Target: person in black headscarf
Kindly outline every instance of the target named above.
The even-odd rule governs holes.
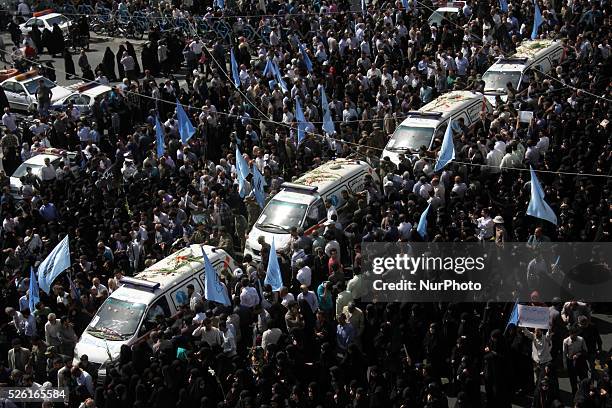
[[[138,78],[139,77],[142,71],[141,70],[135,50],[133,45],[128,41],[126,41],[126,49],[129,55],[133,57],[135,64],[135,74]]]
[[[41,54],[43,50],[42,37],[41,33],[37,26],[33,26],[31,30],[30,35],[31,37],[37,52],[37,54]]]
[[[121,60],[126,49],[124,45],[122,44],[121,43],[115,57],[118,68],[118,78],[121,82],[125,76],[125,72],[122,63],[121,65]]]
[[[41,38],[41,44],[40,53],[44,52],[45,47],[46,48],[49,54],[53,55],[52,51],[54,46],[53,44],[53,40],[52,33],[49,29],[45,27],[43,30]]]
[[[116,76],[114,67],[115,63],[115,56],[110,47],[106,47],[102,62],[103,72],[109,81],[114,82],[118,80]]]
[[[62,31],[58,24],[54,22],[52,30],[52,44],[50,52],[54,58],[56,54],[62,54],[64,50],[65,46],[64,36]]]
[[[145,73],[148,69],[150,72],[154,72],[154,60],[150,47],[150,43],[145,43],[143,46],[141,53],[142,67],[142,68]]]
[[[75,66],[70,51],[66,48],[64,48],[63,53],[64,63],[66,75],[66,80],[72,79],[75,74]]]

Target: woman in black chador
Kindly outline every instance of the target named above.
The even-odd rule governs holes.
[[[106,47],[106,48],[102,62],[104,76],[105,75],[109,81],[113,82],[117,81],[117,77],[116,77],[114,68],[115,64],[115,55],[110,48],[111,47]]]
[[[72,54],[70,52],[67,48],[64,48],[63,53],[63,54],[65,69],[66,76],[65,77],[67,80],[72,79],[75,74],[75,67],[74,62],[72,58]]]
[[[135,72],[136,78],[140,76],[142,71],[141,70],[135,50],[133,45],[128,41],[126,41],[126,49],[129,55],[133,57],[135,64]]]
[[[121,61],[123,54],[126,50],[125,46],[121,43],[115,57],[118,69],[118,73],[119,77],[118,76],[119,81],[122,81],[125,76],[125,72],[122,63],[121,65]]]

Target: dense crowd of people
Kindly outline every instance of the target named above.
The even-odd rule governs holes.
[[[362,301],[361,247],[370,242],[423,241],[416,228],[423,210],[429,205],[428,240],[455,242],[486,241],[530,242],[526,249],[542,242],[601,242],[610,241],[610,75],[610,17],[606,2],[580,0],[539,2],[544,21],[537,36],[563,42],[563,59],[549,74],[534,70],[523,89],[510,89],[507,102],[498,99],[494,112],[482,112],[479,124],[454,128],[455,160],[438,173],[433,168],[442,139],[428,149],[401,155],[399,164],[381,156],[383,146],[407,114],[451,89],[483,92],[482,74],[498,57],[511,54],[532,33],[533,2],[508,1],[505,13],[497,1],[466,2],[459,16],[432,27],[426,22],[434,7],[430,2],[366,2],[356,11],[346,2],[283,2],[263,1],[204,8],[205,3],[186,1],[159,4],[159,13],[185,17],[195,13],[209,18],[271,27],[265,42],[249,41],[238,30],[228,39],[202,40],[193,32],[152,28],[139,56],[131,42],[106,51],[101,65],[90,67],[86,52],[79,53],[77,73],[71,52],[57,44],[47,51],[63,55],[67,70],[48,73],[112,84],[112,91],[94,104],[88,117],[72,105],[64,113],[51,113],[41,104],[33,126],[17,127],[16,116],[3,100],[0,185],[1,251],[0,384],[12,386],[66,386],[71,390],[71,407],[282,407],[317,408],[448,407],[452,397],[455,407],[509,407],[512,402],[531,407],[612,407],[611,363],[592,314],[598,306],[567,298],[550,304],[549,330],[532,330],[507,324],[512,304],[367,303]],[[222,276],[233,304],[226,308],[192,294],[177,316],[166,316],[141,343],[122,347],[120,357],[107,367],[103,381],[85,355],[73,363],[74,346],[100,305],[120,284],[121,276],[132,276],[188,244],[206,244],[223,248],[241,264],[232,276]],[[278,253],[285,286],[279,293],[263,284],[270,242],[263,242],[261,263],[243,255],[245,237],[261,212],[248,177],[245,198],[238,193],[235,147],[264,175],[267,199],[279,191],[280,185],[333,158],[349,157],[367,161],[383,180],[378,189],[348,197],[342,224],[336,219],[310,235],[293,229],[290,250]],[[70,241],[72,265],[31,310],[28,293],[30,273],[67,233]],[[65,150],[59,167],[46,162],[40,177],[28,171],[23,177],[19,200],[11,191],[9,177],[18,165],[47,147]],[[526,215],[529,165],[536,169],[547,201],[558,216],[558,226]],[[175,100],[184,106],[197,132],[185,145],[180,140]],[[336,134],[323,132],[322,90],[327,94]],[[263,73],[269,59],[279,65],[287,90]],[[299,99],[305,115],[305,139],[298,144],[296,103]],[[230,47],[235,52],[241,86],[235,86],[230,67]],[[145,2],[107,4],[112,9],[146,10]],[[155,118],[163,123],[164,154],[156,146]],[[558,377],[569,376],[572,397],[561,392]],[[529,124],[518,121],[518,111],[533,111]],[[25,40],[13,29],[16,48]],[[35,34],[25,41],[36,48]],[[313,69],[300,50],[302,43]],[[31,61],[20,53],[17,61]]]

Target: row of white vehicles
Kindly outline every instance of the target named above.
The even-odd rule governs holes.
[[[94,82],[86,83],[80,83],[64,87],[58,85],[52,81],[40,75],[36,69],[25,73],[15,75],[3,81],[0,85],[3,89],[12,110],[25,112],[37,109],[37,98],[36,94],[40,85],[40,80],[51,92],[51,105],[50,109],[56,111],[65,111],[70,104],[78,108],[81,115],[88,115],[96,99],[100,100],[106,94],[111,91],[111,87]]]
[[[178,251],[133,277],[121,279],[122,286],[111,294],[100,307],[75,347],[75,364],[84,353],[97,370],[99,381],[105,377],[107,365],[118,358],[122,345],[132,345],[143,340],[156,324],[157,316],[169,317],[177,313],[181,305],[188,303],[187,285],[192,284],[196,292],[204,293],[204,264],[202,254],[202,247],[217,273],[232,276],[238,264],[223,250],[209,246],[191,245]],[[365,184],[369,179],[377,187],[380,183],[378,176],[366,162],[347,159],[336,159],[320,166],[291,183],[283,183],[281,191],[271,198],[250,233],[245,252],[259,260],[261,247],[257,240],[262,235],[269,244],[274,238],[277,251],[285,251],[289,242],[289,229],[300,226],[308,233],[313,229],[323,226],[327,219],[324,203],[326,199],[334,203],[340,214],[345,203],[341,191],[360,192],[366,188]]]
[[[99,378],[105,378],[107,365],[118,358],[122,345],[132,345],[145,339],[147,334],[154,326],[158,315],[171,316],[178,312],[180,305],[187,303],[187,285],[193,284],[197,293],[204,293],[204,265],[200,245],[192,245],[171,255],[132,278],[123,278],[121,287],[112,293],[101,306],[80,339],[75,350],[75,363],[84,353],[98,370]],[[364,161],[348,159],[337,159],[328,162],[305,174],[291,183],[284,183],[279,192],[270,198],[248,236],[245,252],[257,260],[261,259],[260,237],[264,237],[267,243],[274,241],[278,251],[287,251],[290,240],[290,232],[293,227],[301,227],[308,235],[313,229],[323,227],[328,220],[325,203],[328,199],[341,214],[346,203],[342,192],[359,193],[369,188],[368,182],[379,189],[381,181],[373,168]],[[399,152],[413,154],[423,146],[430,148],[434,138],[442,136],[449,119],[457,120],[463,117],[466,127],[474,126],[480,119],[480,111],[492,112],[493,106],[485,95],[466,91],[455,91],[441,96],[417,111],[410,114],[395,131],[383,153],[397,163]],[[203,246],[216,272],[232,275],[237,266],[234,260],[221,249]],[[521,75],[540,54],[536,51],[522,66]]]
[[[389,157],[393,163],[399,163],[399,155],[404,154],[408,156],[415,154],[422,148],[430,149],[435,138],[442,138],[450,118],[454,121],[463,119],[465,126],[471,129],[480,119],[480,112],[492,112],[498,96],[505,102],[507,98],[507,84],[511,83],[514,89],[520,91],[527,87],[534,71],[546,73],[550,72],[562,58],[563,50],[561,43],[550,40],[534,40],[524,42],[517,48],[517,52],[510,58],[501,58],[486,71],[482,78],[484,82],[484,94],[467,91],[453,91],[442,95],[417,111],[409,112],[407,118],[403,120],[390,138],[382,154],[382,158]]]

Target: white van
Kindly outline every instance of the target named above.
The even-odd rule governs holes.
[[[510,82],[516,90],[520,90],[529,83],[530,71],[533,68],[546,73],[550,72],[555,66],[557,66],[563,55],[563,47],[561,42],[545,39],[525,41],[518,47],[515,54],[508,58],[501,58],[494,63],[483,75],[482,79],[486,85],[484,89],[487,99],[494,105],[496,96],[500,96],[504,103],[507,99],[507,83]]]
[[[279,192],[269,201],[248,235],[245,247],[245,255],[249,254],[258,262],[261,258],[260,254],[261,246],[258,241],[259,236],[265,237],[266,243],[271,244],[273,237],[277,251],[287,251],[290,240],[290,230],[294,227],[302,227],[306,234],[326,221],[327,211],[324,204],[328,198],[340,213],[345,203],[341,192],[346,189],[349,193],[362,192],[365,188],[366,176],[370,175],[374,184],[378,189],[380,182],[379,177],[368,163],[359,160],[347,159],[337,159],[328,162],[305,174],[291,183],[283,183]]]
[[[106,365],[119,357],[121,345],[132,345],[137,342],[155,326],[155,320],[158,315],[169,317],[176,314],[180,305],[188,303],[187,285],[193,284],[196,292],[204,294],[204,265],[202,253],[203,248],[217,273],[232,273],[236,267],[235,262],[224,250],[209,246],[192,245],[176,252],[138,274],[134,278],[126,277],[121,280],[122,285],[109,296],[100,307],[79,340],[75,349],[74,362],[77,363],[81,356],[87,354],[90,363],[98,370],[98,378],[103,379],[106,375]]]
[[[436,25],[440,30],[444,21],[457,24],[457,21],[465,5],[465,1],[455,1],[457,2],[438,3],[438,6],[428,19],[429,26]]]
[[[454,122],[463,117],[466,127],[473,127],[480,119],[480,113],[483,109],[483,104],[486,112],[492,112],[492,105],[485,100],[482,94],[469,91],[453,91],[440,96],[417,111],[408,112],[408,115],[396,129],[390,138],[380,158],[389,157],[393,163],[399,163],[399,154],[409,156],[417,153],[421,147],[430,148],[434,139],[443,136],[447,126],[448,121],[451,116]]]

